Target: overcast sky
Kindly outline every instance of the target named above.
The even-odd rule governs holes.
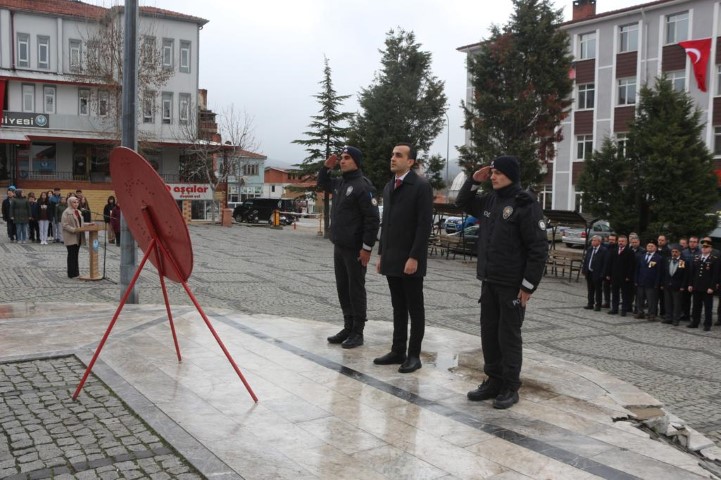
[[[489,25],[506,23],[512,11],[512,2],[508,0],[273,0],[247,1],[223,0],[140,0],[140,5],[154,6],[204,18],[209,21],[200,33],[200,87],[208,90],[208,106],[218,113],[231,104],[253,116],[260,152],[268,156],[268,165],[286,166],[301,162],[306,155],[302,147],[291,143],[293,139],[302,138],[311,116],[317,113],[318,105],[312,95],[319,93],[324,54],[329,58],[335,90],[339,93],[352,95],[345,104],[345,111],[358,112],[357,94],[361,88],[369,86],[380,65],[379,49],[383,47],[387,31],[398,26],[414,32],[423,49],[432,53],[433,74],[444,81],[449,104],[450,136],[450,157],[456,158],[455,146],[463,143],[462,115],[459,105],[466,92],[465,55],[455,49],[487,38]],[[630,0],[597,0],[598,13],[647,2]],[[446,156],[448,132],[444,129],[429,153]],[[556,0],[554,5],[564,9],[565,18],[570,19],[573,0]],[[108,6],[107,0],[84,0],[96,4]]]

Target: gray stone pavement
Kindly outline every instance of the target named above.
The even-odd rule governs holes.
[[[524,327],[524,338],[529,348],[607,372],[638,387],[664,403],[667,410],[721,445],[721,367],[721,328],[714,327],[708,332],[619,317],[581,309],[585,302],[584,283],[551,277],[545,279],[531,301]],[[329,322],[328,333],[335,333],[341,322],[333,277],[331,243],[317,236],[315,223],[294,229],[287,227],[283,230],[235,225],[231,228],[203,225],[190,226],[195,258],[195,268],[189,284],[203,307],[229,308],[241,312],[300,317]],[[116,303],[120,297],[119,276],[119,248],[107,245],[106,279],[95,282],[69,281],[65,276],[65,249],[62,245],[10,244],[4,237],[0,242],[0,257],[5,268],[0,280],[0,302],[89,302]],[[478,334],[478,309],[479,283],[475,278],[475,263],[460,256],[453,259],[435,256],[430,259],[425,289],[428,324]],[[391,320],[391,306],[384,278],[369,271],[367,278],[369,320]],[[162,298],[156,272],[150,266],[141,275],[139,295],[142,304],[161,304]],[[180,285],[170,284],[171,302],[175,305],[190,305]],[[81,251],[81,274],[87,272],[87,252]]]

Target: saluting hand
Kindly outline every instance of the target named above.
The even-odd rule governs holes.
[[[476,182],[480,183],[485,181],[489,179],[490,177],[490,166],[485,166],[474,172],[473,176],[473,180]]]
[[[331,154],[328,158],[324,163],[324,164],[327,168],[332,169],[336,166],[338,162],[338,158],[335,154]]]

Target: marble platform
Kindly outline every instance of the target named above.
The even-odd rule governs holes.
[[[422,357],[423,368],[411,374],[399,374],[396,366],[375,366],[371,360],[389,351],[392,324],[369,321],[363,347],[348,351],[326,342],[325,337],[336,332],[328,324],[300,318],[239,314],[228,310],[207,309],[210,319],[260,401],[255,404],[195,309],[185,306],[172,309],[183,361],[178,363],[165,310],[163,305],[129,305],[124,309],[93,371],[89,384],[101,380],[206,477],[213,479],[592,479],[675,479],[716,478],[702,458],[652,438],[636,426],[635,417],[662,407],[658,401],[633,386],[602,372],[525,349],[520,403],[506,411],[493,410],[490,402],[469,402],[464,395],[483,381],[479,337],[439,328],[427,328]],[[0,362],[70,355],[88,363],[116,307],[102,304],[47,304],[19,303],[0,305]]]

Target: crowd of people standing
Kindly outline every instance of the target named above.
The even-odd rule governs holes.
[[[708,237],[693,236],[681,238],[678,243],[669,244],[666,235],[661,235],[642,246],[638,234],[616,235],[611,234],[604,243],[599,235],[593,236],[584,256],[582,271],[587,282],[587,305],[583,308],[597,310],[608,309],[608,314],[624,316],[633,314],[635,319],[644,319],[678,326],[681,321],[689,321],[688,328],[699,328],[703,312],[703,329],[709,332],[713,319],[713,298],[717,295],[721,297],[721,254],[713,248],[712,240]],[[716,326],[721,324],[721,298],[718,303]]]

